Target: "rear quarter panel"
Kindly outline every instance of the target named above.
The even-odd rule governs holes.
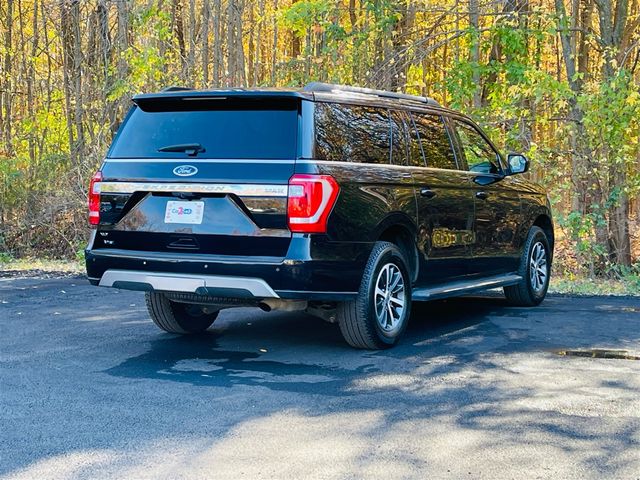
[[[321,161],[309,161],[301,160],[296,163],[296,173],[315,173],[332,175],[340,186],[340,193],[329,219],[328,234],[333,241],[375,242],[385,229],[393,225],[401,224],[412,232],[416,232],[416,202],[411,171],[407,168],[384,165]]]

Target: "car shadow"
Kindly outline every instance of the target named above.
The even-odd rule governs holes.
[[[306,314],[273,312],[268,314],[247,309],[237,312],[230,321],[224,319],[225,312],[211,330],[202,335],[180,336],[159,333],[150,341],[148,350],[141,355],[130,358],[106,371],[110,375],[131,378],[152,378],[204,386],[231,387],[238,385],[258,385],[271,389],[339,396],[353,379],[365,374],[382,373],[385,357],[399,361],[419,355],[423,361],[445,354],[458,356],[463,364],[465,356],[473,355],[467,348],[450,346],[446,349],[433,341],[460,331],[478,326],[487,320],[487,315],[504,304],[500,299],[487,297],[477,298],[464,298],[415,304],[410,323],[401,343],[392,349],[377,351],[355,350],[346,345],[337,326]]]
[[[345,436],[345,445],[362,445],[349,461],[378,467],[380,447],[403,433],[428,437],[423,450],[394,451],[393,469],[417,463],[426,470],[449,438],[462,444],[460,452],[507,452],[515,443],[532,455],[546,448],[593,452],[575,462],[606,477],[615,477],[637,446],[638,424],[607,422],[608,409],[602,419],[575,422],[573,402],[590,402],[596,407],[609,408],[609,402],[599,402],[587,388],[589,381],[568,377],[574,386],[545,381],[548,367],[563,369],[562,362],[586,362],[592,359],[561,359],[548,350],[555,345],[578,346],[593,340],[638,343],[640,335],[634,303],[607,299],[573,301],[551,297],[539,309],[509,308],[501,297],[486,295],[415,304],[406,334],[396,348],[380,351],[353,350],[344,343],[338,327],[306,314],[239,309],[223,312],[210,331],[203,335],[183,337],[157,332],[141,308],[119,311],[114,306],[82,316],[83,322],[58,316],[52,320],[75,330],[81,325],[82,337],[67,337],[84,347],[55,353],[54,364],[64,366],[64,375],[40,377],[34,388],[36,404],[28,404],[27,414],[6,417],[8,443],[15,444],[33,436],[48,439],[40,446],[30,445],[29,454],[0,461],[0,475],[21,470],[26,478],[39,478],[43,462],[68,463],[69,454],[91,455],[108,447],[115,455],[107,466],[114,468],[135,449],[172,469],[171,456],[151,456],[163,442],[183,442],[199,454],[188,462],[218,461],[220,452],[252,453],[240,467],[256,462],[263,471],[278,467],[281,458],[261,449],[274,437],[285,452],[312,445],[320,449]],[[619,374],[599,384],[606,399],[618,395],[622,401],[633,401],[637,381]],[[505,457],[517,462],[520,447]],[[24,420],[36,413],[36,427]],[[473,445],[464,447],[467,438],[474,439]],[[138,302],[137,297],[128,296],[126,302]],[[590,321],[588,325],[578,320],[582,315]]]

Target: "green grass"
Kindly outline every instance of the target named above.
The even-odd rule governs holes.
[[[636,275],[630,275],[621,279],[598,279],[567,277],[552,277],[549,292],[562,294],[585,295],[617,295],[621,296],[626,295],[640,296],[640,277]]]
[[[84,274],[84,266],[83,262],[76,260],[63,260],[43,259],[25,258],[17,259],[2,257],[0,260],[0,271],[20,271],[41,270],[47,272],[63,272]]]

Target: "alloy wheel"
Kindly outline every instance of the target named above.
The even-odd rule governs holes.
[[[536,242],[531,251],[529,270],[531,286],[535,293],[539,293],[543,291],[548,280],[548,266],[546,250],[542,242]]]
[[[392,263],[388,263],[380,270],[375,286],[375,293],[374,297],[376,318],[379,326],[384,332],[389,333],[394,331],[401,327],[405,306],[405,283],[400,270],[398,266]]]

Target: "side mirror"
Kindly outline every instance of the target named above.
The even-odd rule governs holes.
[[[529,168],[529,161],[524,155],[520,154],[510,153],[507,157],[508,164],[509,166],[510,174],[518,174],[527,172]]]

